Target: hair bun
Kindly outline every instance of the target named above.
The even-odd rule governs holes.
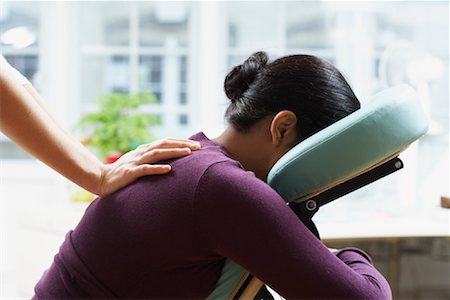
[[[231,72],[229,72],[225,79],[224,86],[225,93],[232,103],[236,102],[241,96],[249,87],[255,79],[258,73],[264,68],[268,61],[268,55],[264,52],[257,52],[253,54],[240,65],[234,67]]]

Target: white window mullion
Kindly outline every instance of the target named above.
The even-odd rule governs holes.
[[[179,57],[174,53],[177,46],[177,39],[170,36],[166,38],[165,45],[166,49],[163,61],[162,85],[163,97],[162,101],[164,126],[166,127],[169,132],[176,132],[178,120],[178,114],[175,113],[177,105],[178,94],[180,90],[180,83],[178,78],[180,67],[180,62]]]
[[[187,53],[187,80],[186,84],[187,100],[186,111],[188,111],[189,120],[188,127],[189,133],[198,129],[192,120],[200,120],[199,112],[197,108],[200,104],[199,97],[199,91],[196,84],[198,80],[198,69],[200,58],[196,54],[199,50],[199,39],[198,34],[199,26],[199,6],[202,4],[198,2],[192,2],[192,6],[189,13],[188,34],[189,47]]]
[[[130,46],[120,46],[98,45],[82,45],[81,50],[82,54],[89,55],[115,55],[128,56],[130,53]]]
[[[65,124],[66,104],[65,102],[66,98],[68,65],[67,48],[68,38],[66,34],[67,30],[67,2],[42,2],[41,25],[41,39],[39,67],[39,76],[38,85],[42,84],[42,93],[43,97],[47,102],[49,108],[59,121],[63,123],[64,127],[68,127],[68,124]]]
[[[10,55],[36,55],[39,51],[39,46],[30,46],[26,48],[19,49],[12,46],[6,46],[2,45],[1,50],[1,54],[5,56]]]
[[[220,24],[221,18],[221,2],[199,2],[199,41],[198,48],[200,50],[195,53],[196,58],[195,60],[198,64],[198,81],[196,87],[199,91],[198,114],[199,118],[195,125],[199,129],[205,130],[208,136],[213,137],[219,134],[224,127],[224,123],[217,120],[223,120],[223,112],[226,106],[221,105],[224,101],[222,90],[223,76],[222,74],[225,69],[225,64],[224,59],[227,54],[221,52],[222,45],[221,44],[222,33]]]
[[[130,75],[129,81],[130,89],[130,93],[134,93],[139,91],[140,87],[139,86],[139,37],[139,3],[134,1],[130,3],[130,36],[129,53]]]

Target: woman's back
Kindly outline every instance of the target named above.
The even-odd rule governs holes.
[[[103,199],[98,199],[91,204],[80,222],[61,248],[60,255],[66,268],[84,278],[89,273],[90,281],[95,280],[96,284],[85,285],[78,281],[79,295],[72,295],[78,297],[95,293],[95,297],[148,298],[205,298],[213,289],[222,269],[223,259],[204,247],[197,233],[194,201],[197,185],[204,172],[209,166],[218,162],[229,161],[238,168],[238,164],[227,156],[222,147],[207,140],[201,133],[192,137],[203,143],[202,150],[171,163],[173,170],[169,175],[159,177],[153,176],[144,177],[133,184]],[[39,284],[36,291],[39,297],[40,291]],[[74,251],[68,251],[72,246]]]

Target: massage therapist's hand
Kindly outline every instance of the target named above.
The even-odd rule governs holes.
[[[201,148],[200,143],[195,141],[187,140],[164,139],[153,143],[141,145],[137,148],[125,154],[112,164],[103,165],[101,175],[98,196],[105,196],[129,184],[141,176],[164,174],[170,172],[171,166],[167,164],[152,164],[156,162],[181,157],[190,154],[192,150],[197,150]]]

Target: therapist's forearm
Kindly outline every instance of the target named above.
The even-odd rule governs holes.
[[[72,135],[60,125],[47,108],[44,101],[40,95],[34,88],[31,84],[24,84],[23,86],[32,97],[35,102],[39,105],[46,114],[46,119],[48,119],[48,122],[52,122],[51,126],[58,127],[61,134],[65,134],[67,141],[70,139],[74,148],[69,150],[73,152],[78,152],[82,157],[86,157],[90,162],[95,162],[100,165],[101,169],[102,165],[98,159]]]
[[[102,163],[79,143],[62,129],[49,115],[45,108],[39,104],[30,92],[24,86],[18,87],[14,81],[8,76],[7,72],[3,72],[0,76],[1,105],[0,110],[0,130],[25,150],[70,180],[82,187],[97,194],[98,184],[102,176]]]
[[[31,83],[26,83],[28,84],[23,84],[23,86],[26,90],[32,97],[35,102],[43,109],[49,119],[49,121],[53,122],[53,125],[59,127],[64,134],[66,134],[67,138],[73,139],[76,144],[80,144],[78,140],[77,140],[61,126],[59,122],[55,119],[49,111],[44,101],[40,95],[36,90]],[[80,148],[85,149],[85,146]]]

